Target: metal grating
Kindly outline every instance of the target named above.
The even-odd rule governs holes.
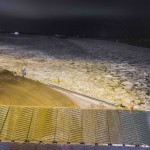
[[[15,107],[10,107],[7,117],[4,124],[3,128],[1,132],[1,140],[6,141],[10,141],[14,140],[17,128],[18,123],[20,118],[21,110],[22,112],[22,107],[17,107],[13,106]]]
[[[56,141],[59,143],[64,143],[64,144],[68,142],[69,142],[70,125],[70,113],[69,109],[63,108],[62,109],[58,109],[57,123],[56,132]]]
[[[119,111],[120,119],[121,124],[123,133],[124,144],[133,145],[137,145],[139,144],[136,133],[135,128],[135,124],[134,124],[132,112],[128,111]]]
[[[20,142],[43,143],[48,144],[52,143],[56,144],[90,144],[92,145],[112,144],[141,145],[150,145],[150,112],[134,111],[130,112],[130,111],[103,110],[95,109],[85,109],[59,108],[33,107],[1,106],[0,109],[0,140],[5,141]],[[68,147],[68,145],[65,146]]]
[[[107,118],[107,110],[96,110],[96,118],[95,122],[96,126],[96,130],[95,135],[96,133],[95,138],[95,143],[102,144],[106,143],[105,144],[111,143],[109,135],[108,123]]]
[[[15,134],[14,132],[13,140],[18,141],[27,141],[29,129],[30,129],[30,125],[32,120],[33,108],[31,107],[32,108],[27,107],[23,107],[25,108],[22,108],[19,118],[16,130]]]
[[[53,109],[41,108],[39,110],[38,106],[37,108],[34,108],[31,124],[29,131],[29,134],[27,140],[30,141],[36,142],[37,140],[37,142],[42,141],[49,142],[54,140],[55,138],[56,127],[57,115],[57,109]]]
[[[82,131],[82,110],[80,109],[71,109],[70,112],[70,125],[69,129],[70,127],[69,140],[72,144],[73,143],[77,144],[78,143],[83,142]]]
[[[122,128],[120,123],[120,119],[119,112],[117,111],[112,110],[108,110],[107,113],[108,124],[109,132],[110,140],[112,144],[122,144],[124,143],[123,138],[123,133]]]
[[[3,129],[4,125],[5,122],[9,111],[9,107],[4,106],[0,106],[0,140],[2,140],[1,137],[1,133]]]
[[[55,140],[56,134],[56,127],[57,121],[58,109],[49,108],[47,111],[46,117],[45,120],[44,136],[44,138],[42,138],[43,143],[44,141],[47,142],[51,142]]]
[[[137,111],[133,112],[133,116],[135,127],[135,129],[139,143],[139,145],[150,145],[150,113],[146,112]]]
[[[83,120],[82,118],[83,122],[82,120],[83,124],[83,142],[89,144],[95,144],[95,140],[96,126],[95,122],[96,118],[96,112],[93,110],[86,109],[88,110],[83,110]]]

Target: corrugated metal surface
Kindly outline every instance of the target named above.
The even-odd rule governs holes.
[[[33,107],[1,106],[0,109],[0,140],[4,141],[8,141],[38,143],[44,143],[51,144],[49,143],[65,144],[69,143],[74,144],[89,144],[93,145],[98,144],[116,144],[139,145],[150,145],[150,112],[136,111],[125,111],[109,110],[89,109],[85,109],[61,108],[57,108]],[[56,146],[54,145],[48,145],[51,146]],[[66,149],[68,146],[66,144]]]

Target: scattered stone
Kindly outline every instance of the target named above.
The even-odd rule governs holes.
[[[27,77],[36,80],[40,81],[47,84],[49,82],[58,84],[56,80],[60,79],[60,86],[91,96],[102,99],[106,99],[129,107],[130,102],[134,100],[138,102],[138,97],[143,100],[144,104],[141,106],[137,106],[139,110],[139,108],[150,109],[150,70],[149,66],[150,50],[145,48],[141,48],[119,43],[117,45],[112,42],[98,40],[82,39],[63,39],[50,38],[52,39],[46,38],[33,36],[25,37],[22,34],[22,37],[16,36],[14,40],[9,37],[0,36],[0,67],[5,68],[11,71],[16,70],[14,69],[25,67],[28,71]],[[22,43],[20,44],[15,44],[17,39],[17,43]],[[132,66],[130,63],[132,60]]]

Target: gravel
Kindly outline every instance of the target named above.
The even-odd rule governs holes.
[[[135,108],[145,110],[150,110],[150,49],[141,47],[131,46],[126,44],[100,40],[96,39],[72,38],[61,39],[56,37],[23,35],[18,36],[6,35],[0,35],[0,67],[13,71],[23,67],[27,68],[27,77],[36,80],[38,80],[44,83],[51,83],[59,85],[68,89],[76,91],[93,97],[111,101],[115,102],[118,105],[122,104],[129,108],[134,102]],[[144,105],[139,106],[140,101],[144,103]]]

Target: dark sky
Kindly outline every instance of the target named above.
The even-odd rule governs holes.
[[[65,34],[69,35],[76,34],[97,35],[106,36],[128,36],[132,37],[145,36],[150,37],[150,0],[0,0],[0,29],[10,31],[17,31],[27,33],[55,34]]]

